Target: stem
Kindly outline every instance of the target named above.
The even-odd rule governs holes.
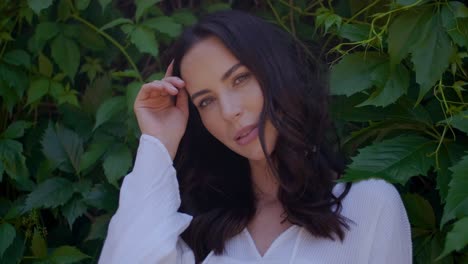
[[[271,9],[275,17],[278,24],[283,27],[283,29],[290,33],[291,33],[291,32],[288,27],[284,24],[279,16],[279,15],[273,5],[272,5],[270,0],[267,0],[267,2]]]
[[[289,14],[291,30],[293,35],[294,35],[295,37],[296,33],[294,22],[294,12],[292,7],[291,7],[290,10]],[[289,0],[290,7],[291,6],[294,6],[293,5],[292,0]]]
[[[72,17],[95,31],[101,35],[109,41],[120,50],[137,74],[138,76],[138,80],[143,83],[143,80],[139,71],[137,67],[133,61],[125,50],[122,45],[119,44],[116,40],[106,33],[99,29],[95,26],[86,20],[82,18],[78,15],[76,14],[72,14],[71,17]]]

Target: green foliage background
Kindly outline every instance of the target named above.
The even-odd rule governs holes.
[[[132,109],[133,101],[142,83],[161,78],[165,69],[161,62],[164,52],[187,25],[194,23],[200,15],[220,9],[233,8],[248,10],[282,27],[310,48],[313,41],[320,41],[323,55],[331,67],[330,85],[333,96],[332,112],[343,147],[352,159],[343,180],[354,181],[378,176],[396,184],[403,198],[412,227],[414,263],[468,263],[468,75],[468,8],[460,1],[401,0],[273,1],[171,1],[149,0],[121,1],[101,0],[7,0],[0,3],[0,263],[96,263],[105,237],[108,223],[117,207],[120,181],[131,169],[140,134]]]

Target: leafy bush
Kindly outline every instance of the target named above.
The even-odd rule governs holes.
[[[198,3],[180,1],[138,0],[134,1],[86,0],[8,0],[0,2],[0,238],[0,263],[96,263],[110,218],[117,208],[119,188],[122,178],[131,169],[140,133],[132,109],[133,101],[142,83],[160,78],[165,69],[161,62],[165,50],[187,25],[194,23],[200,14],[231,7],[222,1],[205,1]],[[279,1],[230,2],[234,8],[248,9],[277,24],[308,45],[319,39],[332,67],[330,78],[331,91],[334,95],[332,110],[344,148],[352,158],[344,179],[352,181],[373,177],[380,177],[396,184],[402,195],[412,224],[415,263],[468,263],[468,180],[468,132],[467,77],[468,9],[463,3],[455,1],[397,0],[365,0],[315,1]]]

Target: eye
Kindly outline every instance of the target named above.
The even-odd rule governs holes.
[[[213,100],[212,98],[206,98],[204,99],[203,99],[199,102],[198,106],[201,110],[202,109],[209,105]]]
[[[234,85],[238,85],[242,83],[250,77],[250,73],[244,73],[238,76],[234,79]]]

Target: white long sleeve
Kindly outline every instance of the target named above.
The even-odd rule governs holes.
[[[120,192],[119,207],[110,222],[107,235],[99,261],[100,264],[156,263],[161,264],[173,263],[190,264],[194,263],[193,253],[178,236],[189,226],[192,216],[176,212],[180,205],[180,196],[176,173],[169,154],[164,146],[158,139],[145,134],[141,136],[134,167],[132,172],[125,176]]]
[[[281,264],[285,263],[296,264],[307,264],[313,260],[318,263],[373,264],[412,264],[412,251],[410,227],[405,209],[400,197],[394,186],[382,180],[372,179],[354,183],[343,202],[342,215],[352,221],[343,241],[320,238],[313,236],[302,227],[293,226],[278,237],[262,257],[258,252],[252,238],[246,229],[226,242],[225,252],[221,255],[216,255],[211,251],[202,264]],[[119,207],[109,224],[107,236],[99,260],[99,264],[195,264],[194,255],[191,250],[179,236],[190,224],[192,216],[177,212],[180,205],[179,187],[171,158],[163,144],[157,139],[148,135],[142,135],[140,141],[133,171],[125,177],[120,192]],[[342,193],[345,185],[339,182],[333,190],[336,196]]]

